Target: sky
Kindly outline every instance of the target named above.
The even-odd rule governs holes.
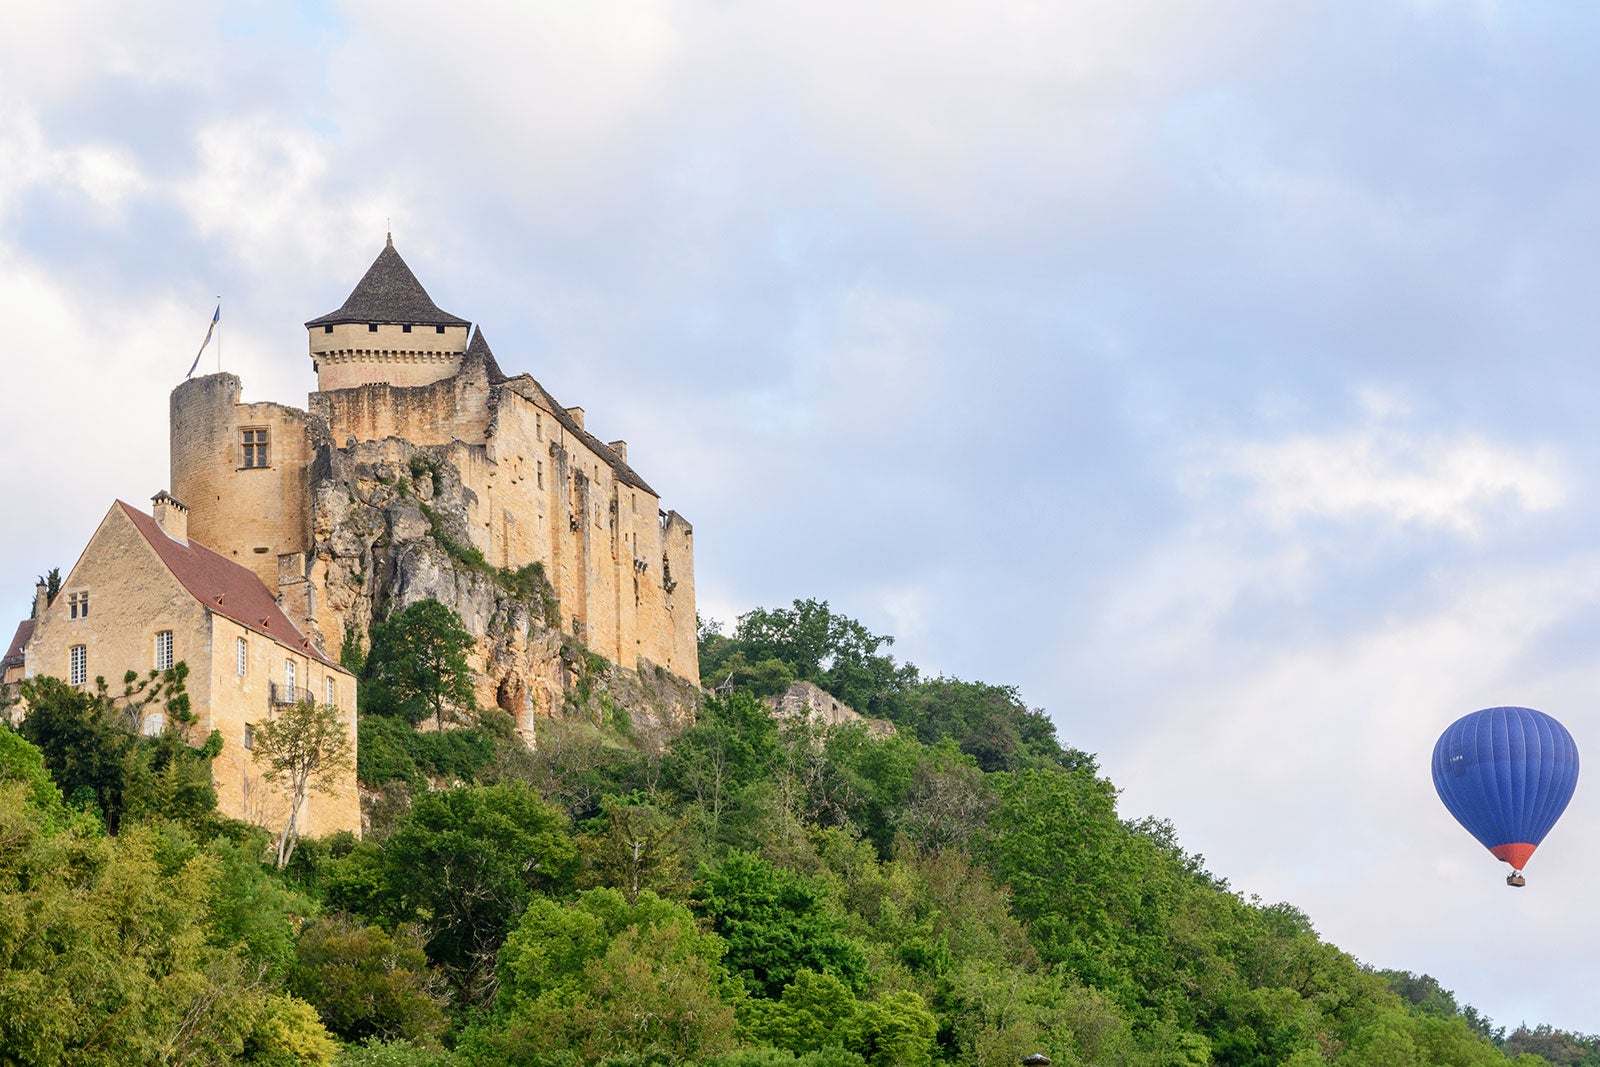
[[[0,614],[26,615],[35,575],[72,562],[115,497],[142,505],[167,483],[167,395],[186,373],[220,296],[223,331],[201,364],[242,375],[246,398],[302,404],[314,384],[302,322],[338,307],[392,232],[397,247],[441,307],[479,324],[508,373],[531,372],[602,439],[626,438],[632,463],[695,528],[699,612],[731,626],[741,612],[813,596],[865,624],[926,673],[1014,685],[1119,786],[1125,816],[1159,815],[1238,892],[1303,908],[1323,935],[1369,964],[1428,973],[1497,1021],[1600,1032],[1599,786],[1584,782],[1517,890],[1435,799],[1428,770],[1433,741],[1452,720],[1482,706],[1533,705],[1600,747],[1600,435],[1596,434],[1600,137],[1593,114],[1600,8],[1489,2],[849,2],[237,3],[6,0],[0,64],[0,464],[11,484],[0,525]]]

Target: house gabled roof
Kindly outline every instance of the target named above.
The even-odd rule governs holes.
[[[186,543],[175,540],[164,532],[154,518],[119,500],[116,504],[150,545],[160,560],[187,591],[209,610],[339,670],[344,669],[317,649],[290,621],[259,577],[252,571],[191,540]]]
[[[15,666],[23,665],[26,645],[31,638],[36,624],[36,619],[28,619],[19,623],[16,632],[4,657],[0,659],[0,672]]]
[[[306,328],[352,323],[379,324],[468,326],[468,321],[440,310],[393,246],[392,236],[340,309],[306,322]]]

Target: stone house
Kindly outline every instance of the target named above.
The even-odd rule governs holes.
[[[255,573],[188,538],[187,508],[163,491],[153,499],[153,516],[117,500],[106,514],[54,600],[18,631],[24,676],[50,675],[87,688],[103,677],[116,695],[127,672],[146,673],[182,662],[188,666],[187,689],[196,720],[189,742],[199,744],[215,730],[221,733],[222,749],[212,766],[221,813],[277,829],[287,821],[288,798],[265,783],[251,757],[254,727],[273,715],[277,707],[307,698],[337,706],[354,748],[356,724],[356,679],[322,652],[293,625]],[[301,831],[309,837],[341,830],[360,832],[360,810],[353,766],[346,781],[332,794],[312,793],[301,816]],[[162,711],[149,711],[143,729],[152,735],[164,726]]]

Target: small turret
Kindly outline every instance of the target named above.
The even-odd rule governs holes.
[[[307,322],[310,353],[322,392],[379,383],[401,386],[425,385],[456,374],[468,345],[470,322],[439,309],[396,250],[390,234],[383,249],[339,309]]]

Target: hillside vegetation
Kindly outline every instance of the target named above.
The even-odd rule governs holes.
[[[21,732],[0,729],[0,1062],[31,1064],[338,1064],[355,1067],[702,1065],[706,1067],[1010,1065],[1037,1051],[1064,1065],[1257,1067],[1600,1064],[1600,1040],[1539,1028],[1506,1035],[1427,976],[1370,970],[1325,941],[1293,905],[1242,898],[1180,846],[1170,823],[1119,819],[1114,786],[1011,687],[924,676],[888,655],[889,640],[813,601],[745,614],[731,632],[702,628],[702,675],[712,687],[696,723],[664,745],[634,735],[627,710],[597,693],[541,733],[536,751],[517,743],[502,712],[479,713],[448,655],[417,672],[418,635],[376,634],[368,657],[350,651],[364,678],[359,771],[371,799],[372,834],[302,841],[282,872],[266,832],[219,818],[194,767],[214,753],[127,734],[116,700],[41,683]],[[896,724],[894,736],[775,722],[759,697],[808,679],[864,713]],[[427,609],[440,647],[450,645],[450,613]]]

